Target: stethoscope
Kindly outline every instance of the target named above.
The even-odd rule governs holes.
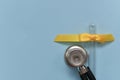
[[[68,47],[65,53],[65,57],[64,55],[66,63],[70,66],[75,67],[77,68],[79,73],[82,80],[96,80],[96,79],[92,72],[88,66],[86,67],[84,64],[86,63],[88,56],[87,51],[81,46],[75,46],[77,45]]]

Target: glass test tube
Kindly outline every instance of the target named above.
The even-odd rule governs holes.
[[[93,41],[89,43],[89,47],[88,52],[89,53],[88,64],[92,71],[95,76],[96,72],[96,56],[95,43],[94,41]],[[96,26],[93,24],[92,23],[89,27],[89,33],[92,34],[96,34]]]

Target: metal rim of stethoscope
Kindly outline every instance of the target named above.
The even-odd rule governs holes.
[[[82,46],[78,45],[73,45],[69,47],[66,49],[65,56],[64,54],[65,61],[69,66],[74,67],[79,67],[84,65],[87,60],[88,56],[87,52]]]

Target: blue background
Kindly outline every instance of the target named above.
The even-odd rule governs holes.
[[[120,70],[120,63],[119,65],[120,57],[120,51],[119,47],[120,41],[120,0],[0,0],[0,80],[80,80],[79,76],[76,71],[73,70],[69,68],[68,67],[64,62],[64,58],[63,58],[65,50],[68,46],[69,45],[64,45],[52,42],[57,34],[64,33],[78,33],[87,32],[88,30],[88,25],[92,23],[96,24],[97,28],[97,33],[112,33],[115,37],[115,41],[106,45],[97,47],[96,50],[96,70],[97,68],[96,73],[97,80],[119,80],[120,78],[119,74]]]

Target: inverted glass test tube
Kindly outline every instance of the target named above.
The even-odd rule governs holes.
[[[96,49],[95,45],[95,41],[93,41],[88,44],[89,48],[88,51],[89,53],[88,64],[92,71],[95,76],[96,74],[96,51],[95,47]],[[93,24],[92,23],[89,27],[89,33],[92,34],[96,34],[96,26]]]

